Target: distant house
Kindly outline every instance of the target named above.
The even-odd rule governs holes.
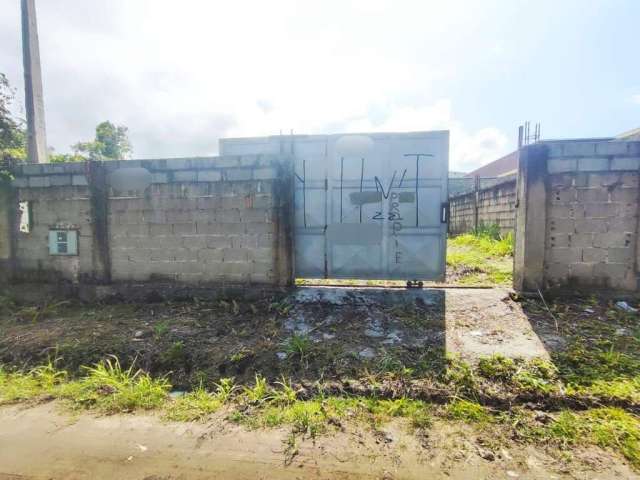
[[[503,177],[517,174],[518,164],[518,149],[473,171],[467,174],[467,177]]]
[[[517,174],[518,166],[518,149],[469,173],[465,176],[472,178],[477,177],[486,178],[505,177]],[[636,141],[640,140],[640,128],[636,128],[612,137],[592,139],[602,141]],[[575,139],[575,141],[584,141],[590,139]],[[572,140],[561,140],[565,142]]]

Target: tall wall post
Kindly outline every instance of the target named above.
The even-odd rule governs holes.
[[[14,265],[14,241],[15,233],[14,229],[16,220],[16,203],[15,192],[8,181],[0,180],[0,284],[9,281],[12,276]]]
[[[547,149],[545,145],[534,144],[522,148],[519,155],[517,189],[514,268],[514,288],[519,291],[535,291],[543,288],[544,278],[544,266],[546,227],[546,203]]]
[[[108,219],[108,197],[109,191],[107,181],[107,174],[104,165],[100,162],[90,160],[87,164],[87,172],[88,186],[90,195],[91,215],[91,220],[93,243],[92,256],[93,264],[94,280],[99,283],[111,283],[111,263],[109,242]]]
[[[274,204],[277,213],[274,248],[274,273],[277,279],[276,283],[281,286],[291,286],[294,282],[294,245],[293,241],[294,203],[294,190],[293,161],[290,159],[281,159],[278,164],[278,178],[274,183]]]
[[[25,92],[25,101],[27,121],[28,163],[48,163],[48,156],[46,138],[44,105],[41,68],[35,4],[35,0],[21,0],[22,18],[22,38]]]

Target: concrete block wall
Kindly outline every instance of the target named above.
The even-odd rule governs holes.
[[[480,190],[450,197],[450,216],[449,233],[455,235],[473,231],[478,225],[498,225],[502,234],[514,231],[515,217],[516,182],[513,178],[504,182]]]
[[[526,165],[521,165],[521,181],[519,187],[518,229],[516,241],[516,287],[522,289],[534,289],[536,285],[551,289],[606,289],[637,292],[639,284],[639,271],[638,225],[640,198],[640,142],[604,141],[569,141],[543,142],[530,149],[525,156]],[[538,239],[543,248],[523,246],[528,231],[533,238],[545,233]]]
[[[251,155],[230,157],[100,162],[81,164],[26,165],[18,170],[14,184],[19,199],[32,202],[33,226],[30,234],[16,234],[14,278],[61,278],[78,282],[88,281],[97,282],[165,281],[192,284],[226,283],[287,284],[291,282],[290,206],[292,194],[288,162],[276,157]],[[79,235],[79,256],[57,257],[49,255],[47,238],[49,228],[77,228]],[[131,177],[143,171],[148,182],[137,190],[118,191],[121,185],[110,179]]]
[[[20,280],[55,281],[61,279],[75,282],[93,277],[94,266],[93,259],[93,243],[90,196],[85,174],[86,164],[25,165],[17,172],[18,176],[13,182],[14,189],[13,198],[14,203],[29,201],[31,217],[30,231],[26,233],[18,230],[17,205],[12,209],[13,216],[9,232],[12,239],[12,254],[14,277]],[[66,229],[78,231],[78,255],[66,257],[49,255],[49,229]]]

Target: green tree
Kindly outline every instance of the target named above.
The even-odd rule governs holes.
[[[15,93],[11,88],[8,80],[5,74],[0,73],[0,161],[9,159],[24,160],[26,157],[26,137],[22,120],[15,119],[11,113],[10,107],[15,97]]]
[[[131,151],[131,145],[128,136],[128,128],[125,126],[117,126],[107,120],[97,125],[95,139],[88,142],[80,142],[72,146],[75,154],[80,156],[87,155],[90,159],[97,160],[115,160],[127,158]]]

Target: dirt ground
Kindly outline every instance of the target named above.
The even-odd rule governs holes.
[[[110,355],[116,355],[125,366],[132,363],[155,375],[167,374],[175,388],[187,388],[202,383],[211,384],[222,377],[234,377],[239,383],[250,381],[259,373],[272,380],[285,376],[298,380],[358,378],[363,372],[408,367],[419,373],[441,369],[447,352],[473,360],[482,355],[501,353],[507,356],[546,357],[548,353],[520,303],[511,300],[507,289],[423,289],[304,287],[289,293],[250,302],[233,299],[210,301],[192,298],[168,302],[87,304],[50,302],[39,306],[13,306],[0,317],[0,363],[23,368],[43,363],[49,358],[59,358],[59,367],[75,372]]]
[[[150,415],[120,415],[97,417],[86,414],[71,416],[61,413],[54,402],[30,408],[17,406],[0,408],[0,480],[36,479],[69,480],[117,478],[123,480],[189,480],[219,478],[227,480],[256,479],[471,479],[635,479],[640,478],[614,456],[598,449],[572,449],[573,462],[567,463],[549,455],[542,449],[517,445],[501,448],[497,456],[487,457],[481,445],[490,441],[490,437],[480,438],[464,425],[434,424],[427,437],[409,435],[402,424],[396,422],[375,433],[367,429],[346,425],[341,432],[297,443],[295,456],[287,455],[287,430],[248,430],[222,420],[222,414],[206,423],[168,423]]]

